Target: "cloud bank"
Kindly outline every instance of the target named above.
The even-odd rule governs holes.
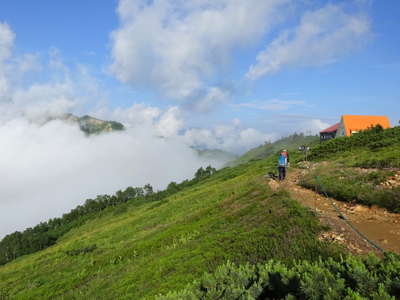
[[[149,129],[141,127],[132,127],[125,132],[86,137],[77,126],[57,120],[41,125],[22,119],[14,119],[0,124],[0,136],[4,146],[0,150],[0,169],[2,197],[0,201],[0,236],[16,229],[35,224],[50,217],[57,216],[80,204],[87,198],[106,193],[113,193],[117,190],[129,186],[142,186],[149,182],[157,189],[163,188],[171,181],[179,181],[192,176],[198,167],[211,163],[221,165],[216,161],[205,161],[198,157],[195,152],[179,140],[159,138]]]

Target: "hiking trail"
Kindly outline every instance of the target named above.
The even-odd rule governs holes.
[[[374,206],[370,207],[342,202],[331,198],[327,198],[317,192],[301,187],[298,183],[300,177],[306,174],[307,170],[293,168],[289,168],[285,181],[281,182],[271,179],[270,178],[268,183],[273,190],[281,188],[288,190],[293,198],[316,212],[322,224],[329,226],[330,230],[321,234],[320,239],[338,242],[344,246],[351,252],[357,254],[366,254],[372,251],[380,255],[380,252],[355,232],[351,228],[344,220],[340,218],[338,213],[332,205],[332,200],[340,210],[356,228],[376,244],[387,251],[391,251],[400,254],[400,214],[390,213],[385,209]]]

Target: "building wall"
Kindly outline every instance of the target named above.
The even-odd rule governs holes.
[[[324,141],[335,138],[336,133],[334,132],[330,132],[328,133],[320,133],[320,141]]]
[[[340,123],[340,124],[337,130],[336,137],[341,137],[346,135],[346,133],[344,123],[343,117],[342,116]]]

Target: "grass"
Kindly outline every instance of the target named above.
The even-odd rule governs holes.
[[[200,183],[158,202],[145,203],[137,207],[127,206],[117,212],[105,210],[95,219],[67,233],[54,246],[39,252],[21,257],[10,263],[0,267],[0,295],[7,295],[12,299],[138,299],[152,297],[158,294],[181,289],[206,272],[214,272],[217,266],[229,261],[238,264],[257,264],[273,258],[289,264],[296,259],[316,260],[320,257],[338,256],[340,252],[336,246],[318,240],[317,236],[323,229],[314,215],[289,197],[285,191],[272,192],[262,178],[268,168],[274,168],[274,160],[265,160],[244,164],[239,167],[223,169]]]
[[[321,194],[325,193],[329,196],[342,201],[357,203],[370,206],[375,205],[385,208],[392,212],[400,213],[400,187],[387,188],[379,185],[394,174],[392,171],[384,170],[363,171],[352,168],[339,167],[332,163],[328,164],[326,163],[305,175],[300,181],[300,185],[307,188],[315,190]]]

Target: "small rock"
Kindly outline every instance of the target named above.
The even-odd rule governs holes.
[[[368,210],[368,208],[360,205],[357,205],[353,207],[353,210],[356,212],[364,212]]]

